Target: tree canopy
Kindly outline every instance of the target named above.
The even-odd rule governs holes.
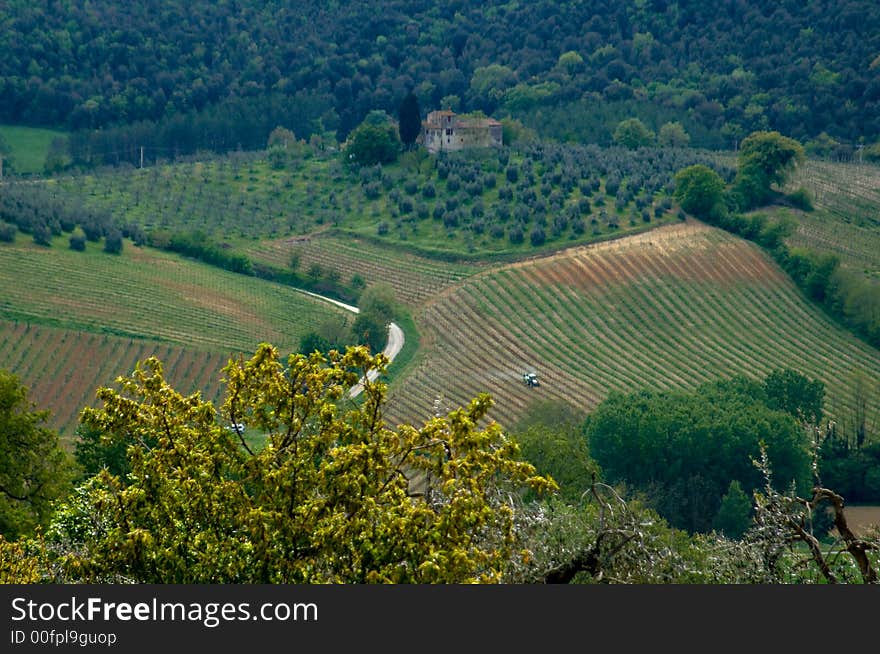
[[[641,120],[637,118],[629,118],[618,123],[613,135],[613,139],[615,143],[631,149],[648,146],[653,144],[655,136],[653,132],[647,128]]]
[[[389,117],[381,118],[375,114],[368,116],[360,126],[351,133],[347,146],[344,151],[348,161],[364,166],[391,163],[397,159],[400,149],[400,142],[395,125],[391,121]]]
[[[779,133],[762,131],[751,134],[742,143],[738,159],[738,169],[733,191],[738,198],[741,209],[750,209],[765,203],[770,198],[772,184],[780,185],[784,183],[791,170],[805,159],[804,149],[798,142]]]
[[[674,176],[675,186],[674,196],[684,210],[702,219],[712,218],[722,208],[725,188],[724,182],[718,174],[707,166],[702,164],[696,164],[683,169]]]
[[[760,455],[760,446],[763,442],[774,465],[776,483],[785,488],[793,482],[803,489],[810,478],[809,440],[793,415],[767,407],[762,384],[742,378],[735,378],[728,381],[705,384],[692,393],[664,393],[644,390],[628,395],[613,393],[588,416],[585,426],[590,452],[609,481],[628,483],[646,493],[650,502],[672,525],[692,531],[708,531],[732,480],[737,480],[748,493],[760,486],[761,478],[751,461]]]
[[[20,535],[32,533],[38,526],[45,526],[51,518],[54,501],[64,496],[69,489],[73,471],[71,459],[61,448],[57,434],[44,425],[50,413],[37,410],[30,403],[27,390],[14,375],[0,368],[0,536],[13,539]]]
[[[506,111],[547,136],[608,144],[619,116],[637,115],[654,130],[667,122],[681,122],[696,146],[729,147],[742,135],[761,129],[777,130],[805,142],[825,133],[841,152],[880,138],[880,83],[876,76],[880,37],[880,11],[871,0],[830,0],[824,3],[746,3],[727,0],[717,7],[695,1],[610,3],[605,0],[459,3],[453,7],[410,0],[361,0],[340,6],[312,0],[220,3],[203,0],[165,0],[160,10],[147,12],[109,0],[94,0],[87,5],[39,0],[7,1],[4,29],[0,36],[0,123],[55,126],[76,132],[70,155],[79,163],[137,161],[142,144],[150,160],[173,153],[262,147],[274,126],[284,124],[302,138],[330,131],[342,142],[372,108],[394,113],[410,88],[424,107],[440,107],[444,99],[459,98],[460,110]]]
[[[251,359],[232,361],[225,369],[228,396],[219,412],[197,395],[182,396],[166,383],[160,361],[149,359],[115,389],[100,389],[101,408],[83,410],[84,423],[105,434],[110,441],[126,443],[130,473],[122,477],[105,470],[87,481],[60,511],[52,530],[56,540],[71,544],[62,560],[66,573],[81,580],[162,583],[466,582],[497,581],[516,551],[513,498],[521,489],[552,490],[556,486],[518,458],[516,444],[505,437],[497,423],[478,428],[492,402],[482,395],[467,406],[417,428],[408,425],[392,431],[383,423],[384,384],[367,382],[360,405],[345,399],[346,392],[368,369],[384,370],[384,356],[370,356],[364,348],[351,348],[344,354],[291,355],[285,366],[275,348],[263,344]],[[260,447],[250,445],[227,425],[235,423],[267,434]],[[145,438],[156,438],[148,448]]]

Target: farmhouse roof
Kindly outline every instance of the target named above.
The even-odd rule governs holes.
[[[429,113],[423,124],[426,129],[442,129],[451,119],[452,125],[455,129],[484,129],[484,128],[501,126],[500,122],[494,119],[486,117],[475,117],[464,115],[459,115],[450,110],[437,110]],[[444,118],[448,120],[445,123]]]

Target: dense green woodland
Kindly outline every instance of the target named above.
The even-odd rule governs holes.
[[[608,143],[620,117],[636,114],[655,130],[668,121],[681,121],[697,146],[727,147],[753,130],[772,129],[827,148],[838,141],[843,155],[861,140],[870,145],[880,136],[880,9],[874,1],[701,1],[453,2],[406,0],[350,2],[156,1],[135,3],[10,0],[0,16],[0,122],[64,127],[73,131],[103,128],[99,138],[74,137],[74,154],[81,159],[134,160],[142,145],[151,159],[203,149],[261,148],[270,130],[282,123],[302,138],[332,130],[343,139],[373,108],[395,113],[407,91],[414,90],[424,111],[442,105],[519,117],[545,136]]]

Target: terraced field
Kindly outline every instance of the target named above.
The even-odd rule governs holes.
[[[880,167],[872,164],[844,163],[833,163],[811,160],[797,170],[788,184],[789,189],[804,186],[811,191],[814,205],[838,218],[842,222],[880,228]]]
[[[134,248],[129,243],[121,256],[103,254],[91,243],[87,252],[79,253],[66,249],[60,240],[50,250],[19,239],[17,244],[0,246],[0,367],[11,370],[32,390],[32,400],[53,412],[52,423],[67,440],[72,436],[79,410],[92,401],[97,386],[111,384],[116,376],[130,373],[136,362],[154,354],[162,360],[171,380],[181,392],[202,391],[205,397],[218,400],[220,371],[233,353],[252,353],[259,341],[269,341],[285,352],[296,349],[303,334],[328,319],[343,315],[343,310],[299,293],[291,288],[227,272],[155,250]]]
[[[436,297],[416,316],[426,351],[418,366],[391,395],[390,422],[424,420],[437,408],[457,407],[482,390],[490,392],[496,401],[493,417],[504,424],[517,419],[532,400],[555,398],[589,410],[613,390],[626,391],[646,386],[661,389],[689,389],[705,381],[741,374],[760,378],[775,368],[791,367],[824,381],[828,389],[826,407],[833,416],[843,418],[850,408],[847,382],[856,370],[880,380],[880,353],[831,323],[799,293],[789,279],[754,245],[702,224],[688,221],[610,243],[573,249],[545,258],[513,264],[472,276]],[[523,371],[536,370],[542,386],[530,389],[520,381]],[[876,396],[868,410],[875,417],[880,411]]]
[[[221,400],[221,370],[229,360],[229,354],[205,351],[163,343],[21,323],[0,321],[0,366],[19,376],[29,388],[31,400],[40,408],[51,408],[50,426],[60,432],[63,442],[71,443],[81,409],[95,403],[95,392],[98,387],[112,384],[116,376],[130,374],[136,363],[154,355],[163,362],[167,378],[182,393],[202,392],[203,397],[217,402]]]
[[[798,229],[788,240],[790,245],[836,254],[843,265],[871,277],[880,277],[880,167],[874,165],[845,164],[810,161],[796,172],[785,190],[792,190],[804,185],[811,193],[815,211],[808,213],[782,209],[774,211],[775,215],[794,218]]]
[[[417,305],[431,298],[444,288],[467,277],[484,267],[476,264],[454,264],[434,261],[399,251],[393,251],[360,239],[344,236],[318,234],[307,238],[296,237],[258,243],[246,250],[246,254],[255,261],[267,263],[282,268],[286,267],[295,253],[299,257],[301,270],[306,270],[315,263],[325,270],[337,270],[343,280],[350,280],[354,274],[360,275],[366,284],[387,283],[392,286],[398,300],[411,306]]]
[[[298,347],[300,336],[342,310],[314,300],[288,287],[224,271],[156,250],[135,248],[129,244],[122,256],[105,255],[90,243],[91,251],[80,253],[65,249],[62,238],[51,248],[42,248],[20,239],[16,244],[0,246],[0,319],[31,322],[168,342],[205,349],[252,351],[260,341],[269,341],[286,350]]]

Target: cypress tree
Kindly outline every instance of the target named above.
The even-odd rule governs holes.
[[[399,130],[400,138],[406,148],[411,149],[421,131],[421,114],[418,100],[414,94],[410,92],[404,98],[400,105],[398,113],[399,117]]]

